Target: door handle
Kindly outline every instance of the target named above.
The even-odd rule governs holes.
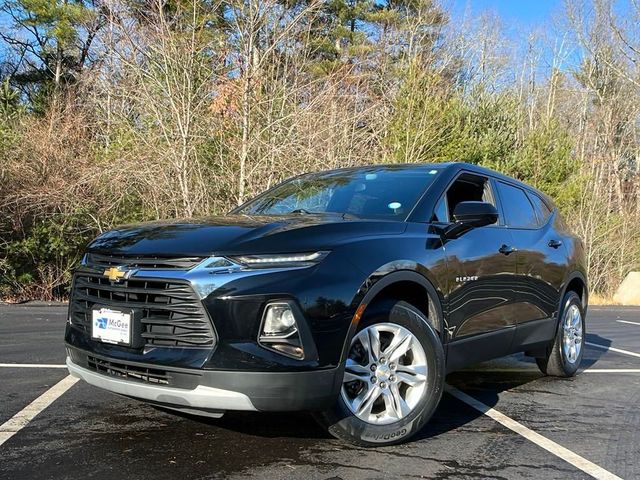
[[[548,246],[555,249],[556,249],[563,245],[562,241],[553,239],[548,242]]]
[[[516,251],[516,248],[513,248],[515,247],[504,244],[498,249],[499,253],[506,255],[508,255]]]

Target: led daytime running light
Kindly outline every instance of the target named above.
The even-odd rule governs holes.
[[[233,258],[246,266],[291,265],[308,266],[317,263],[326,257],[328,252],[322,251],[317,252],[294,254],[277,254],[255,255],[247,255],[235,257]]]

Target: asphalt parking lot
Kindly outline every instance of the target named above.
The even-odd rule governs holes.
[[[328,437],[307,414],[228,414],[221,419],[199,419],[168,414],[141,403],[113,395],[67,377],[63,340],[66,306],[0,306],[0,479],[73,478],[272,478],[337,479],[382,478],[487,478],[504,479],[535,478],[640,478],[640,307],[591,307],[587,319],[587,346],[581,374],[571,380],[542,377],[534,363],[521,355],[482,364],[447,377],[449,388],[431,422],[407,445],[373,449],[355,448]]]

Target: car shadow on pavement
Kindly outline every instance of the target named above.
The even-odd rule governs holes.
[[[576,377],[565,379],[547,377],[541,373],[537,366],[534,358],[528,357],[523,354],[516,354],[507,357],[479,364],[469,369],[449,374],[446,380],[447,384],[471,395],[486,405],[493,408],[497,405],[501,393],[543,379],[549,379],[546,389],[555,381],[572,381]],[[481,413],[451,395],[445,393],[441,402],[430,422],[414,437],[413,441],[434,437],[462,427],[482,415]],[[580,371],[595,365],[607,351],[603,349],[589,348],[585,345],[583,356],[580,366]],[[607,338],[594,334],[587,334],[586,341],[609,347],[612,342]]]
[[[209,425],[242,434],[268,438],[284,437],[306,439],[322,439],[333,438],[322,428],[315,421],[309,412],[287,412],[283,413],[263,412],[239,412],[227,411],[222,418],[210,418],[174,411],[168,413],[192,420],[205,425]]]
[[[489,407],[495,407],[502,392],[539,380],[543,375],[536,369],[529,372],[524,372],[468,370],[452,373],[447,376],[446,383],[451,386],[467,393],[478,399]],[[439,406],[431,419],[425,426],[411,441],[417,441],[435,437],[461,428],[483,415],[481,413],[445,391]]]
[[[585,369],[594,366],[606,352],[606,350],[585,345],[585,349],[581,365],[581,369]],[[585,338],[587,342],[600,345],[607,348],[611,347],[612,341],[609,339],[597,334],[587,333]]]
[[[501,393],[541,379],[546,378],[538,369],[534,359],[523,354],[516,354],[510,356],[476,365],[472,368],[449,374],[446,380],[448,384],[473,396],[491,408],[497,405]],[[328,439],[333,438],[321,427],[316,423],[311,414],[302,412],[285,413],[228,412],[221,419],[212,419],[179,413],[179,415],[203,424],[207,424],[233,432],[267,438],[286,437],[304,439]],[[437,436],[460,428],[476,419],[482,414],[451,395],[444,393],[441,401],[432,418],[427,424],[411,441],[417,441]],[[585,348],[580,370],[593,367],[607,351],[594,348]],[[612,341],[595,334],[587,334],[587,341],[609,347]]]

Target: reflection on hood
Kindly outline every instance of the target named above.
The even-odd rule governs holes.
[[[213,254],[264,253],[277,253],[311,251],[329,247],[333,244],[350,239],[380,235],[401,233],[406,227],[405,223],[392,221],[362,220],[334,215],[308,215],[272,216],[255,216],[233,215],[196,219],[151,222],[120,227],[100,235],[89,246],[89,251],[137,255],[157,255],[161,256],[190,255],[204,256]]]

